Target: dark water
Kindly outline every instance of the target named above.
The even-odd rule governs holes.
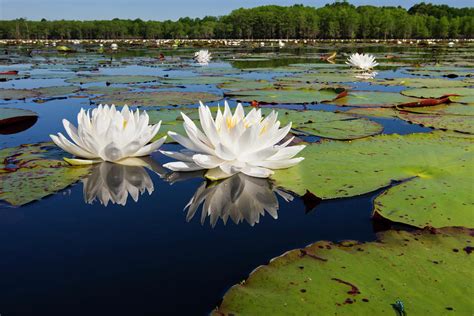
[[[129,197],[125,206],[110,203],[106,208],[97,200],[91,204],[86,203],[84,195],[89,196],[97,189],[108,187],[118,191],[123,190],[110,179],[110,183],[94,183],[95,179],[87,180],[89,187],[80,182],[56,194],[21,207],[0,206],[0,312],[2,316],[29,315],[204,315],[216,307],[224,293],[230,286],[243,280],[253,269],[286,251],[320,240],[338,241],[348,239],[366,241],[375,240],[374,226],[371,220],[372,202],[377,193],[346,199],[323,201],[310,210],[299,197],[287,201],[275,191],[267,181],[256,183],[257,192],[263,195],[262,201],[255,195],[255,201],[274,208],[278,205],[277,218],[257,207],[249,210],[245,205],[254,198],[246,191],[236,198],[235,207],[248,215],[237,224],[229,217],[225,226],[221,218],[213,226],[209,217],[205,217],[202,225],[200,209],[188,222],[184,208],[196,191],[205,184],[203,178],[195,178],[170,184],[162,170],[157,173],[144,169],[110,168],[96,169],[97,175],[122,180],[131,174],[134,180],[153,188],[152,194],[140,194],[137,203]],[[34,126],[21,133],[0,136],[0,148],[48,140],[48,135],[63,130],[60,119],[65,118],[75,122],[75,117],[80,108],[89,106],[89,100],[68,98],[39,104],[29,101],[3,102],[0,107],[16,106],[38,112],[39,119]],[[429,129],[390,119],[374,119],[385,127],[384,133],[400,133],[425,132]],[[0,83],[0,87],[29,88],[65,84],[62,79],[40,80],[27,79]],[[161,69],[136,66],[100,70],[107,74],[135,74],[164,75]],[[214,192],[233,195],[240,189],[253,185],[247,179],[217,184]],[[213,86],[197,86],[187,86],[188,91],[220,91]],[[310,108],[329,110],[341,109],[331,105],[315,105]],[[166,159],[157,152],[151,159],[162,164]],[[190,75],[185,71],[171,71],[170,76]],[[266,80],[273,75],[264,73],[251,75]],[[383,91],[400,91],[397,87],[383,87]],[[164,149],[176,148],[176,145],[165,145]]]

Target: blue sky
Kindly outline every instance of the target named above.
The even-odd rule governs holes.
[[[310,5],[319,7],[333,0],[301,0],[297,1],[287,0],[0,0],[0,19],[4,20],[25,17],[32,20],[38,20],[42,18],[50,19],[77,19],[81,20],[123,18],[140,18],[144,20],[164,20],[169,19],[174,20],[182,16],[199,17],[210,15],[216,16],[226,14],[234,9],[242,7],[254,7],[259,5],[270,4],[284,5],[301,4]],[[367,4],[385,5],[389,6],[400,5],[408,8],[415,3],[422,2],[415,0],[351,0],[350,2],[356,5]],[[465,7],[472,6],[472,0],[434,0],[429,2],[439,4],[447,4],[458,7]]]

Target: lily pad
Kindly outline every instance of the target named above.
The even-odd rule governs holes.
[[[222,76],[194,76],[196,77],[167,78],[160,81],[166,84],[181,85],[208,85],[219,84],[227,82],[234,82],[240,80],[237,78]]]
[[[37,92],[38,92],[40,97],[44,98],[58,96],[63,96],[76,93],[81,89],[77,86],[70,85],[68,86],[58,86],[39,88],[33,90]]]
[[[337,72],[321,72],[307,73],[295,76],[279,77],[275,80],[290,81],[309,82],[328,83],[340,83],[358,81],[362,81],[355,77],[356,73],[351,71],[342,72],[341,71]]]
[[[401,135],[396,134],[375,136],[348,142],[325,141],[319,144],[307,146],[301,154],[306,159],[295,167],[283,170],[277,170],[272,177],[278,185],[301,195],[309,191],[323,199],[327,199],[356,196],[389,186],[395,181],[401,183],[388,188],[375,202],[377,212],[390,219],[420,227],[430,225],[434,227],[455,226],[474,227],[474,218],[471,214],[474,206],[474,197],[472,193],[472,174],[474,174],[474,138],[460,134],[457,136],[441,132]],[[389,195],[391,199],[384,197]]]
[[[445,95],[455,94],[460,96],[450,96],[450,99],[454,102],[469,103],[474,103],[474,89],[470,88],[463,87],[461,88],[427,88],[413,89],[405,90],[401,92],[403,95],[408,96],[422,98],[439,98]]]
[[[241,81],[237,81],[222,83],[218,85],[219,88],[229,90],[235,91],[246,90],[254,90],[269,88],[273,88],[273,82],[271,82],[264,80],[239,80]]]
[[[377,84],[393,86],[403,86],[417,88],[433,88],[438,87],[442,88],[461,87],[465,87],[473,84],[471,83],[460,80],[454,80],[438,78],[396,78],[392,79],[379,80],[375,83]]]
[[[5,100],[19,100],[37,97],[39,97],[39,93],[38,92],[34,90],[20,89],[0,89],[0,99]]]
[[[0,134],[12,134],[20,132],[25,130],[29,128],[35,124],[38,118],[38,113],[28,110],[16,108],[0,108]]]
[[[89,167],[71,167],[65,162],[62,159],[63,152],[52,143],[37,143],[2,149],[0,151],[0,199],[16,206],[20,206],[39,199],[61,190],[79,180],[89,173]]]
[[[330,89],[332,88],[324,89],[297,89],[289,87],[285,87],[281,88],[276,88],[256,90],[252,90],[238,91],[225,93],[225,96],[244,102],[256,101],[260,103],[279,104],[293,104],[316,103],[334,100],[345,89]]]
[[[122,84],[137,83],[141,83],[158,81],[162,78],[159,77],[143,75],[113,75],[115,76],[109,75],[86,75],[80,76],[66,80],[66,82],[73,83],[79,83],[83,84],[86,83],[107,82],[113,84]]]
[[[360,107],[358,108],[354,108],[344,112],[345,113],[358,116],[378,117],[381,118],[397,118],[398,116],[398,111],[394,110],[393,108],[371,107]]]
[[[91,99],[94,103],[101,104],[130,105],[153,106],[172,106],[194,104],[200,101],[207,102],[217,101],[223,98],[215,94],[203,92],[191,92],[169,91],[154,91],[152,92],[137,92],[121,93],[101,96]]]
[[[434,113],[430,114],[424,113],[401,112],[397,115],[401,118],[412,123],[434,128],[438,129],[447,130],[471,134],[474,134],[474,116],[470,115],[460,115],[440,114]]]
[[[398,93],[389,92],[367,91],[349,91],[348,95],[344,97],[338,99],[331,103],[341,106],[351,106],[374,107],[394,107],[400,104],[419,101],[417,99],[405,96]]]
[[[322,241],[310,245],[303,249],[292,250],[270,261],[268,265],[259,267],[251,273],[248,279],[232,287],[225,295],[220,306],[212,315],[390,315],[400,315],[394,307],[397,300],[402,301],[407,315],[446,315],[450,313],[461,315],[470,315],[474,307],[469,293],[473,291],[472,281],[474,277],[471,253],[474,230],[464,228],[447,228],[434,231],[429,229],[413,232],[391,230],[378,235],[379,242],[359,243],[355,241],[348,241],[337,243]]]
[[[292,122],[292,127],[293,133],[299,133],[333,139],[346,140],[361,138],[381,133],[383,129],[382,125],[364,118],[358,118],[347,114],[322,111],[306,111],[280,110],[278,116],[282,126]]]

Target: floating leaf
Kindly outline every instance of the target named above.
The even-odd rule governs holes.
[[[24,89],[0,89],[0,99],[7,100],[20,100],[30,98],[39,97],[39,93],[37,91]]]
[[[391,199],[383,199],[377,207],[377,211],[393,220],[421,227],[428,225],[439,227],[454,225],[474,227],[474,217],[470,215],[474,204],[474,197],[471,193],[472,174],[474,174],[473,151],[474,138],[466,136],[456,136],[439,132],[404,135],[379,135],[349,142],[326,141],[319,144],[307,146],[301,154],[306,159],[295,167],[276,171],[273,177],[276,184],[303,196],[308,190],[320,198],[327,199],[356,196],[389,186],[394,180],[404,182],[389,188],[384,195],[390,195]],[[378,197],[376,203],[382,198]]]
[[[370,315],[398,315],[397,311],[392,307],[398,299],[402,301],[407,315],[443,315],[451,313],[458,315],[470,315],[474,307],[470,296],[465,293],[472,293],[473,265],[471,254],[474,230],[462,228],[447,228],[434,231],[429,229],[414,232],[398,231],[388,231],[378,235],[379,242],[359,243],[355,241],[336,243],[321,241],[300,249],[292,250],[270,261],[268,265],[259,267],[251,273],[247,280],[231,288],[225,295],[220,307],[212,315]]]
[[[422,88],[416,89],[405,90],[401,92],[404,95],[413,97],[424,98],[439,98],[446,95],[458,95],[456,96],[450,96],[450,100],[454,102],[469,103],[474,103],[474,89],[470,88]]]
[[[79,91],[81,89],[77,86],[74,86],[71,85],[67,86],[58,86],[48,87],[33,89],[34,91],[38,92],[40,97],[44,98],[51,97],[59,96],[63,96],[75,93]]]
[[[474,134],[474,117],[471,115],[454,115],[434,113],[430,114],[422,113],[400,112],[398,116],[403,119],[412,123],[443,130],[448,130],[471,134]]]
[[[166,84],[181,85],[207,85],[220,84],[228,82],[235,82],[239,80],[238,78],[229,77],[223,76],[196,76],[190,77],[167,78],[160,81]]]
[[[229,90],[235,91],[246,90],[255,90],[269,88],[273,88],[273,82],[271,82],[264,80],[239,80],[241,81],[236,81],[223,83],[218,85],[219,88]]]
[[[255,100],[260,103],[277,104],[294,104],[315,103],[334,100],[344,89],[342,88],[338,89],[334,88],[320,89],[299,89],[288,87],[284,87],[280,88],[276,88],[256,90],[252,90],[238,91],[225,93],[225,95],[243,102],[250,102]]]
[[[347,96],[338,99],[331,103],[333,103],[342,106],[352,106],[375,107],[394,107],[400,104],[412,102],[417,102],[420,100],[405,96],[398,93],[389,92],[367,91],[349,91]]]
[[[397,111],[392,108],[370,107],[361,107],[359,108],[354,108],[344,112],[345,113],[353,115],[362,116],[374,117],[387,118],[395,118],[399,117],[397,115],[398,111]]]
[[[113,75],[115,76],[109,75],[85,75],[79,76],[66,80],[66,82],[73,83],[88,83],[103,82],[107,82],[111,84],[119,84],[140,83],[159,81],[161,79],[160,77],[143,75]]]
[[[92,99],[92,101],[98,104],[132,105],[151,106],[172,106],[192,104],[198,103],[199,101],[208,102],[216,101],[222,99],[222,97],[214,94],[203,92],[190,92],[168,91],[155,91],[151,92],[139,92],[119,93],[117,94],[100,96]]]
[[[382,132],[383,128],[380,124],[363,118],[357,118],[347,114],[322,111],[305,111],[279,110],[279,118],[282,126],[292,122],[292,130],[298,132],[330,139],[347,140],[361,138],[377,134]],[[264,111],[268,113],[270,111]]]
[[[18,108],[0,108],[0,134],[12,134],[20,132],[25,130],[29,128],[35,124],[38,118],[38,114],[32,111]]]
[[[0,151],[0,199],[16,206],[22,205],[42,198],[63,189],[68,186],[74,183],[89,173],[89,167],[71,167],[61,159],[63,154],[53,143],[37,143],[2,149]]]
[[[472,84],[465,81],[457,80],[453,80],[437,78],[395,78],[391,79],[380,80],[376,81],[376,84],[395,86],[403,86],[415,88],[432,88],[437,87],[444,88],[459,87],[463,87],[468,86]]]

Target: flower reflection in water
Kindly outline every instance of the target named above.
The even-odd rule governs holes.
[[[146,167],[158,173],[162,172],[159,168],[151,159],[127,159],[127,165],[114,163],[104,162],[94,165],[91,175],[87,178],[83,180],[83,191],[85,203],[92,204],[98,199],[102,205],[106,206],[110,203],[125,206],[129,195],[136,203],[140,196],[146,192],[150,195],[154,190],[153,182],[145,167]]]
[[[205,182],[198,188],[194,195],[186,206],[187,212],[187,219],[188,223],[194,216],[198,208],[202,203],[201,223],[203,225],[208,215],[210,218],[210,225],[214,228],[220,217],[225,225],[229,217],[236,225],[245,220],[251,227],[260,222],[260,216],[264,216],[267,211],[275,220],[278,216],[279,203],[275,192],[288,202],[294,198],[291,195],[273,187],[270,181],[266,179],[251,177],[240,173],[221,181],[209,184]]]
[[[359,73],[354,76],[356,78],[365,80],[374,79],[378,74],[378,72],[372,71],[369,71],[365,72]]]

